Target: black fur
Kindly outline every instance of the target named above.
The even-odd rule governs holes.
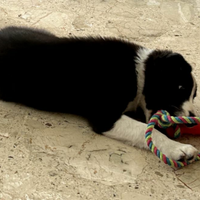
[[[134,59],[138,46],[129,43],[114,39],[106,39],[100,38],[96,39],[90,38],[83,38],[79,39],[71,38],[59,38],[45,32],[23,28],[11,27],[1,30],[0,35],[0,98],[7,101],[15,101],[33,107],[40,109],[54,111],[71,112],[81,114],[89,118],[96,132],[102,132],[111,128],[116,120],[119,119],[126,107],[128,102],[134,99],[137,88],[135,66]]]
[[[174,53],[170,51],[163,51],[157,50],[151,54],[146,62],[145,79],[145,84],[143,93],[146,99],[147,108],[155,112],[161,109],[167,110],[171,115],[176,115],[174,114],[179,108],[181,111],[181,107],[184,102],[189,99],[194,83],[191,74],[192,69],[191,67],[180,54]],[[195,94],[193,98],[196,96],[196,91]],[[179,86],[183,86],[180,89]]]
[[[94,129],[97,133],[108,131],[121,116],[125,110],[129,102],[135,98],[137,91],[137,74],[135,68],[136,64],[135,59],[140,46],[132,43],[110,38],[59,38],[50,33],[44,31],[25,28],[10,27],[0,30],[0,99],[7,101],[12,101],[24,104],[39,109],[60,112],[70,112],[83,115],[89,119]],[[185,99],[189,98],[193,84],[190,73],[191,67],[180,55],[176,55],[168,51],[154,51],[150,57],[146,60],[145,85],[143,93],[146,98],[147,108],[157,111],[157,109],[170,109],[174,106],[179,106]],[[177,91],[177,88],[181,83],[185,88],[184,92]]]

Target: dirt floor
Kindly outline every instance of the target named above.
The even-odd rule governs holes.
[[[72,115],[49,113],[38,111],[11,103],[0,102],[0,200],[64,200],[69,199],[74,200],[78,199],[107,200],[111,199],[136,200],[200,200],[200,161],[177,171],[159,161],[159,159],[150,152],[131,147],[117,141],[93,133],[85,120]],[[197,82],[200,82],[200,0],[66,0],[0,0],[0,28],[10,25],[14,25],[44,28],[60,36],[86,36],[90,35],[111,36],[127,39],[150,48],[172,49],[183,54],[193,67]],[[194,144],[200,151],[200,137],[185,136],[181,138],[182,142]],[[197,113],[200,117],[200,100],[199,95],[195,100]]]

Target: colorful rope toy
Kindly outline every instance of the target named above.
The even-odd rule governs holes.
[[[192,135],[192,131],[194,128],[194,134],[199,134],[200,136],[200,117],[187,117],[181,116],[183,117],[178,117],[170,116],[168,112],[163,110],[160,110],[152,116],[147,126],[147,129],[145,134],[145,138],[148,146],[152,152],[164,162],[164,163],[176,168],[179,168],[187,165],[191,163],[190,162],[180,161],[176,161],[171,159],[167,157],[161,152],[157,148],[153,143],[152,140],[152,136],[151,138],[153,128],[154,128],[156,124],[158,127],[166,129],[167,135],[168,133],[172,137],[171,133],[173,132],[174,133],[173,137],[176,138],[180,136],[181,134],[186,133],[191,133]],[[191,128],[185,126],[184,124],[192,124],[196,125]],[[200,153],[196,156],[196,161],[200,159]]]

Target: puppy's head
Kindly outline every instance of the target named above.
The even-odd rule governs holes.
[[[190,65],[180,54],[169,51],[161,51],[157,50],[152,52],[147,59],[145,63],[146,68],[145,71],[145,83],[143,93],[145,99],[146,107],[145,109],[146,121],[148,121],[151,115],[161,109],[166,110],[173,116],[195,116],[195,110],[193,104],[193,100],[196,95],[197,85],[194,77],[191,73],[192,69]]]

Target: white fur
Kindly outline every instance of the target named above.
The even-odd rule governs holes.
[[[153,50],[152,50],[145,48],[142,47],[138,50],[137,55],[138,56],[135,60],[136,64],[137,82],[137,93],[135,99],[129,103],[125,111],[125,112],[130,111],[136,111],[139,105],[143,110],[145,113],[146,108],[146,105],[143,94],[142,94],[144,86],[145,76],[144,72],[145,72],[145,62],[149,55]]]
[[[147,145],[145,141],[145,133],[147,125],[143,123],[130,118],[126,115],[122,115],[122,116],[115,124],[113,128],[109,131],[103,133],[104,135],[124,142],[136,147],[148,149]],[[160,151],[170,158],[175,160],[186,159],[191,159],[192,162],[196,157],[198,153],[198,150],[192,146],[187,144],[182,144],[178,142],[172,140],[168,138],[164,135],[155,129],[154,129],[152,133],[152,138],[154,143]],[[133,101],[129,103],[125,111],[135,111],[139,105],[144,111],[146,117],[146,121],[148,121],[151,115],[151,110],[147,110],[145,101],[144,97],[142,93],[144,85],[145,76],[144,71],[145,70],[144,65],[145,60],[147,59],[152,50],[141,48],[138,52],[138,58],[134,61],[136,62],[137,82],[137,93],[136,97]],[[192,91],[191,98],[186,102],[183,105],[184,114],[187,116],[189,112],[194,112],[192,104],[192,98],[194,94],[196,85],[194,86]]]
[[[103,133],[105,136],[119,140],[124,142],[132,146],[148,149],[148,147],[145,140],[145,133],[147,126],[146,124],[137,121],[128,117],[129,116],[122,115],[122,117],[115,123],[114,128],[109,131]],[[196,158],[197,154],[198,154],[198,150],[192,146],[187,144],[182,144],[178,142],[172,140],[168,138],[164,135],[155,129],[154,129],[152,133],[152,138],[153,142],[161,152],[165,154],[168,157],[175,160],[179,160],[185,158],[185,159]],[[193,161],[193,159],[190,160]]]

